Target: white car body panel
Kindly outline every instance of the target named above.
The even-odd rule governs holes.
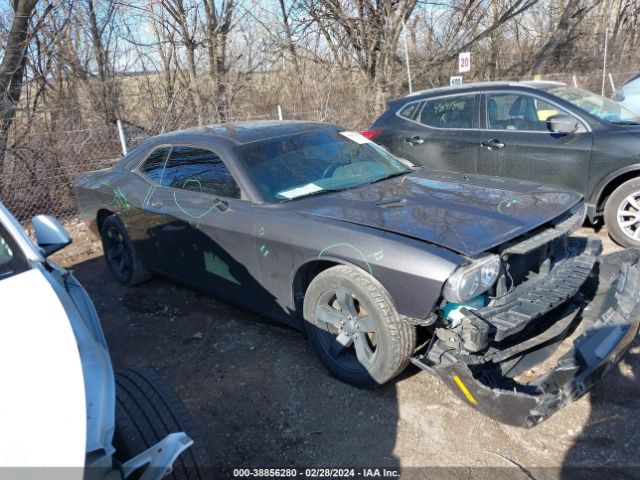
[[[636,77],[620,87],[613,95],[613,99],[638,115],[640,115],[640,77]]]
[[[50,284],[37,267],[0,281],[0,300],[2,307],[0,319],[0,379],[3,393],[0,397],[0,467],[17,466],[78,467],[65,472],[66,478],[82,479],[85,459],[86,431],[87,426],[84,382],[81,361],[75,336],[64,308]],[[42,475],[33,471],[34,479]]]

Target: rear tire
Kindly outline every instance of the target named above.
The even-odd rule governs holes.
[[[407,322],[398,314],[387,291],[375,278],[363,271],[346,266],[336,266],[323,271],[312,280],[305,294],[304,303],[305,329],[309,340],[316,353],[328,369],[342,381],[358,387],[374,387],[387,382],[405,369],[415,348],[416,340],[415,327]]]
[[[184,432],[195,442],[179,455],[173,465],[173,473],[167,478],[178,479],[198,479],[205,478],[204,463],[207,458],[199,433],[196,429],[193,421],[185,406],[164,379],[150,370],[140,368],[119,370],[115,375],[116,391],[116,419],[113,443],[116,450],[114,455],[117,460],[123,463],[154,445],[171,433]]]
[[[111,215],[104,220],[101,231],[101,236],[104,256],[110,271],[118,283],[127,286],[134,286],[145,282],[151,279],[152,275],[150,271],[143,265],[136,253],[130,238],[125,227],[117,215]]]
[[[636,178],[628,181],[619,186],[611,195],[606,202],[604,214],[604,218],[610,237],[617,243],[622,246],[630,248],[640,248],[640,179]]]

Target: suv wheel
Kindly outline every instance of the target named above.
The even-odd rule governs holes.
[[[370,387],[383,384],[404,370],[415,347],[416,341],[415,327],[406,322],[397,312],[389,295],[381,284],[365,272],[346,266],[336,266],[321,272],[310,284],[305,294],[304,303],[305,329],[310,343],[321,360],[336,377],[350,384],[360,387]]]
[[[605,208],[604,218],[611,238],[617,243],[625,247],[636,248],[640,248],[640,179],[634,179],[624,183],[613,192],[607,201]]]

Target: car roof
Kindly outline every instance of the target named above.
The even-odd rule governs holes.
[[[448,86],[414,92],[406,96],[392,100],[390,103],[412,99],[417,99],[424,98],[436,95],[444,95],[487,90],[498,87],[525,88],[540,90],[545,90],[555,86],[566,85],[566,83],[549,81],[522,81],[518,82],[508,81],[487,81],[483,82],[477,82],[465,84],[458,86]]]
[[[187,137],[202,136],[203,139],[209,138],[213,135],[230,139],[238,144],[245,144],[277,137],[285,136],[312,130],[333,129],[337,128],[335,125],[318,122],[298,121],[288,120],[284,121],[274,120],[264,120],[262,121],[251,121],[235,122],[223,124],[216,124],[171,132],[154,137],[156,140],[160,139],[169,143],[179,143],[183,137]]]

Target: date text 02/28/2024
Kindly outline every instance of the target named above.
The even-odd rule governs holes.
[[[304,469],[288,468],[276,468],[252,469],[242,468],[233,470],[233,477],[236,478],[338,478],[400,478],[400,473],[399,469],[379,468],[309,468]]]

